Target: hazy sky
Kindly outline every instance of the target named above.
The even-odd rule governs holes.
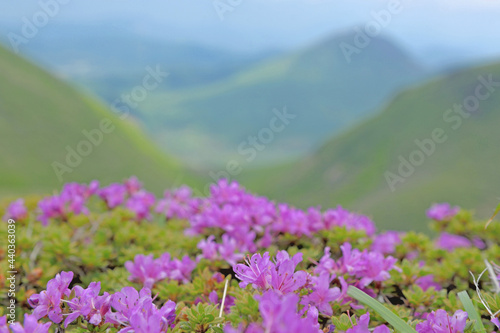
[[[301,46],[336,31],[350,30],[373,19],[372,12],[387,9],[390,1],[370,0],[225,0],[182,1],[162,0],[56,0],[22,1],[0,0],[0,32],[5,39],[8,32],[20,32],[23,17],[30,18],[41,10],[41,3],[66,2],[41,32],[56,28],[65,23],[78,24],[102,24],[109,29],[131,31],[164,39],[189,41],[248,51],[258,51],[268,48],[287,48]],[[402,11],[392,17],[389,24],[382,29],[383,34],[392,36],[407,47],[418,52],[445,45],[450,48],[485,55],[500,55],[499,33],[500,29],[500,0],[400,0]],[[218,3],[220,10],[220,16],[215,8]]]

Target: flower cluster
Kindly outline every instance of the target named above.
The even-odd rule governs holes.
[[[256,254],[246,260],[246,264],[238,264],[233,268],[237,278],[241,280],[240,287],[245,288],[249,283],[256,289],[263,291],[271,289],[280,294],[287,294],[295,291],[302,287],[306,284],[308,276],[306,272],[302,271],[295,272],[295,268],[302,260],[302,255],[300,252],[291,258],[286,251],[279,251],[274,262],[271,261],[268,251],[263,256]]]
[[[301,210],[286,204],[277,204],[263,197],[256,196],[247,192],[235,182],[229,183],[224,179],[211,187],[211,196],[199,202],[198,212],[190,217],[191,228],[187,232],[192,235],[198,235],[210,232],[222,233],[220,244],[216,242],[216,236],[210,233],[207,239],[200,242],[198,246],[202,251],[202,257],[212,260],[226,260],[231,266],[242,258],[242,253],[254,252],[259,248],[265,248],[271,245],[279,234],[288,234],[300,237],[304,236],[309,237],[322,230],[328,230],[334,227],[344,227],[348,230],[362,230],[369,236],[374,234],[376,230],[374,224],[368,217],[350,212],[340,207],[322,212],[316,208],[311,208],[306,211]]]
[[[8,324],[7,317],[2,315],[0,318],[0,333],[7,333],[11,332],[16,333],[48,333],[50,327],[52,323],[39,323],[37,319],[34,315],[25,314],[24,319],[24,323],[15,322],[11,324]]]
[[[125,266],[130,273],[129,280],[142,283],[144,287],[150,289],[158,282],[167,279],[186,283],[191,280],[191,274],[196,266],[196,262],[190,259],[189,256],[184,256],[181,261],[180,259],[171,259],[169,252],[164,254],[155,260],[152,255],[136,255],[133,262],[128,260],[125,264]]]
[[[99,190],[98,193],[99,197],[104,200],[109,209],[113,209],[122,205],[135,214],[135,220],[139,221],[144,220],[150,220],[152,216],[151,211],[156,202],[156,198],[152,193],[148,192],[142,188],[142,183],[138,181],[136,177],[132,177],[123,183],[125,184],[116,183],[110,184],[110,185]]]
[[[255,298],[259,301],[259,308],[262,319],[262,323],[251,323],[247,329],[241,326],[236,329],[230,326],[226,326],[224,332],[229,333],[237,333],[241,332],[252,333],[262,333],[266,332],[281,333],[321,333],[318,322],[318,313],[313,309],[308,309],[306,316],[298,312],[299,297],[294,294],[281,295],[272,290],[270,290]]]
[[[439,221],[447,221],[451,219],[460,211],[460,207],[456,206],[452,207],[449,203],[438,203],[440,204],[435,204],[428,210],[427,211],[427,217],[434,220]]]
[[[0,332],[47,332],[53,326],[90,331],[133,332],[200,331],[251,332],[303,332],[390,333],[389,329],[380,318],[368,308],[357,301],[352,291],[354,286],[383,303],[406,322],[412,323],[419,333],[438,332],[461,332],[474,330],[466,312],[456,310],[463,306],[450,296],[458,290],[476,291],[470,281],[469,271],[480,272],[484,267],[482,255],[493,264],[500,260],[498,242],[493,236],[500,230],[495,223],[486,231],[458,208],[445,204],[434,205],[427,213],[440,235],[434,240],[421,233],[388,231],[377,234],[374,223],[367,217],[340,208],[323,210],[315,207],[304,210],[249,193],[237,183],[222,180],[212,186],[208,198],[196,198],[189,187],[166,191],[158,200],[133,176],[124,182],[101,187],[97,181],[87,184],[66,184],[60,193],[39,200],[36,213],[28,211],[22,198],[6,206],[5,217],[19,220],[22,227],[29,221],[31,237],[23,237],[18,258],[23,277],[19,282],[19,303],[24,313],[31,305],[32,313],[25,316],[24,323],[7,323],[6,317],[0,317]],[[486,318],[483,324],[500,326],[495,313],[499,310],[493,290],[484,290],[485,300],[490,301],[491,324]],[[158,257],[147,253],[163,253],[165,244],[179,254],[178,260],[165,253]],[[53,266],[59,259],[62,271],[53,278]],[[129,281],[141,284],[142,290],[127,286]],[[480,283],[480,288],[493,289],[494,284]],[[88,214],[87,218],[73,219],[78,214]],[[42,223],[31,223],[36,214]],[[24,249],[36,246],[37,250],[29,253]],[[54,241],[54,235],[60,235],[61,242]],[[230,281],[233,275],[240,281]]]
[[[164,215],[168,221],[175,218],[180,219],[189,219],[197,213],[201,206],[202,200],[199,198],[195,198],[192,196],[192,192],[190,188],[186,186],[183,186],[174,190],[168,190],[164,192],[164,197],[158,201],[156,206],[155,211]]]
[[[416,329],[418,333],[454,333],[463,332],[466,326],[466,321],[468,317],[467,313],[461,310],[456,311],[453,316],[449,316],[447,312],[443,310],[437,310],[427,315],[426,321],[421,323],[417,324]]]
[[[333,315],[332,302],[344,303],[350,300],[346,295],[348,284],[364,288],[374,281],[384,281],[390,277],[389,270],[398,269],[395,265],[396,259],[384,256],[377,252],[353,250],[349,242],[341,246],[343,256],[337,260],[331,259],[329,247],[325,249],[325,254],[314,270],[314,276],[303,270],[295,271],[297,266],[302,260],[302,253],[298,253],[292,257],[285,251],[280,251],[272,261],[268,252],[263,255],[257,253],[246,259],[245,264],[237,264],[233,268],[237,278],[242,281],[239,284],[242,289],[249,285],[262,292],[270,290],[279,295],[284,295],[296,293],[301,295],[301,305],[313,308],[320,313],[329,316]],[[331,287],[333,281],[336,277],[342,290],[338,287]]]
[[[23,220],[27,218],[28,214],[27,207],[26,209],[24,199],[20,198],[12,202],[7,208],[6,213],[3,218],[4,220],[13,219],[19,221],[19,220]]]
[[[34,308],[32,316],[28,319],[29,327],[35,327],[35,323],[40,331],[45,333],[51,323],[37,325],[36,321],[46,317],[55,324],[63,323],[65,329],[79,319],[88,325],[87,328],[94,327],[104,327],[111,325],[120,330],[120,332],[155,333],[165,332],[174,326],[175,317],[175,303],[169,300],[160,308],[155,304],[149,289],[145,288],[139,292],[131,287],[125,287],[119,292],[112,294],[105,292],[100,296],[101,287],[100,282],[93,282],[85,289],[77,285],[70,289],[69,288],[74,276],[74,272],[62,272],[48,282],[47,289],[38,294],[32,295],[29,299],[29,304]],[[14,325],[10,328],[15,332],[25,332],[23,331],[15,331]],[[25,330],[27,325],[25,319]],[[34,330],[29,332],[39,332]]]
[[[356,325],[346,331],[346,333],[390,333],[390,331],[388,327],[384,325],[377,326],[377,327],[372,330],[369,329],[370,315],[371,314],[367,313],[359,317]]]
[[[38,204],[38,208],[41,213],[38,218],[42,223],[43,225],[47,225],[50,219],[58,218],[59,219],[65,220],[72,214],[78,215],[88,213],[88,209],[85,205],[90,196],[91,196],[97,192],[99,187],[99,182],[93,181],[88,186],[84,184],[72,183],[66,184],[63,188],[60,194],[44,198]]]
[[[364,250],[352,249],[351,243],[345,243],[340,246],[342,253],[342,257],[337,260],[332,259],[329,247],[325,248],[324,255],[315,269],[316,274],[326,273],[345,276],[354,282],[353,284],[362,289],[374,281],[380,282],[386,280],[390,277],[390,270],[401,270],[395,265],[398,260],[390,256],[385,257],[381,252]]]

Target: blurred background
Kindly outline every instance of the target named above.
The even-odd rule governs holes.
[[[483,218],[490,215],[500,199],[500,42],[500,3],[492,0],[349,1],[317,0],[211,0],[196,2],[106,0],[47,0],[14,2],[0,0],[0,196],[7,197],[30,193],[50,193],[68,182],[98,179],[104,184],[135,175],[159,195],[166,188],[188,184],[200,195],[206,194],[210,184],[221,177],[239,181],[251,191],[302,207],[317,206],[327,208],[339,205],[372,216],[382,229],[425,230],[425,210],[431,203],[446,201],[475,210]]]

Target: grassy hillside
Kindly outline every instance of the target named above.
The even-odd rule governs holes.
[[[179,162],[166,156],[156,147],[148,141],[138,128],[129,121],[120,119],[98,103],[82,95],[67,85],[26,61],[0,47],[0,157],[0,195],[16,195],[29,192],[50,192],[61,187],[64,182],[75,181],[86,182],[95,178],[105,183],[120,180],[131,175],[136,175],[153,189],[159,191],[172,185],[176,180],[189,183],[198,183],[190,174],[186,174]],[[102,133],[102,141],[95,133],[96,144],[89,145],[81,142],[88,141],[83,132],[99,129],[104,120],[105,130],[110,133]],[[82,157],[80,164],[77,157],[73,157],[73,167],[66,162],[67,147],[89,155]],[[70,168],[58,178],[53,166],[54,161]]]
[[[455,104],[463,104],[465,99],[476,94],[476,88],[481,84],[478,78],[492,76],[493,81],[500,82],[500,68],[498,64],[459,72],[405,92],[398,95],[382,113],[352,130],[328,142],[315,154],[299,162],[249,174],[242,182],[252,189],[260,191],[280,200],[288,200],[300,206],[320,204],[324,207],[340,204],[372,215],[382,228],[425,230],[425,209],[433,202],[447,201],[469,208],[475,208],[482,217],[490,215],[500,199],[500,156],[499,152],[500,134],[500,83],[489,92],[486,88],[479,88],[479,94],[491,93],[487,99],[480,102],[479,109],[466,118],[451,110]],[[414,163],[420,164],[416,151],[422,150],[416,145],[415,140],[431,139],[434,129],[442,130],[440,141],[446,136],[445,142],[435,144],[435,151],[424,158],[422,164],[415,167],[411,176],[402,168],[404,182],[393,181],[393,192],[386,179],[387,171],[399,176],[400,156],[408,161],[412,153]]]
[[[141,107],[147,125],[159,142],[175,142],[176,153],[185,157],[196,156],[195,162],[206,160],[226,160],[231,156],[241,157],[237,150],[239,145],[251,135],[257,135],[261,129],[268,127],[275,108],[282,110],[285,106],[289,112],[297,116],[282,132],[276,134],[274,140],[258,155],[259,160],[275,160],[297,156],[317,146],[335,132],[353,124],[382,104],[398,90],[422,77],[422,70],[401,49],[388,40],[381,38],[374,39],[367,48],[352,57],[352,62],[348,63],[339,45],[343,42],[353,43],[353,34],[332,37],[303,50],[265,61],[243,71],[237,72],[231,77],[200,88],[171,92],[154,93]]]

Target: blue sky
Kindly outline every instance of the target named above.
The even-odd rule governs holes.
[[[371,12],[386,9],[389,1],[373,0],[218,0],[189,1],[157,0],[134,1],[130,0],[64,0],[69,3],[61,6],[61,11],[48,23],[54,28],[66,23],[87,25],[105,22],[110,29],[120,29],[167,40],[177,40],[214,45],[225,48],[247,51],[259,51],[272,48],[295,48],[312,42],[336,31],[350,30],[372,19]],[[422,52],[444,46],[462,52],[469,52],[486,57],[500,55],[499,33],[500,29],[500,2],[492,0],[401,0],[402,12],[393,17],[389,25],[383,29],[383,34],[392,36],[411,51]],[[40,2],[59,1],[63,0],[18,1],[0,0],[0,33],[4,36],[9,32],[16,32],[21,29],[23,17],[32,17],[40,8]],[[216,1],[220,3],[239,3],[226,12],[222,21],[214,7]]]

